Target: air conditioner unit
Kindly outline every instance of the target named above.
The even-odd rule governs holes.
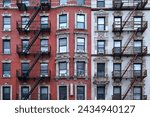
[[[10,74],[3,74],[3,77],[10,77]]]
[[[66,29],[68,27],[66,26],[61,26],[60,29]]]
[[[104,50],[98,50],[98,54],[104,54]]]
[[[61,76],[66,76],[68,74],[63,73],[61,74],[59,75]]]
[[[41,74],[40,77],[48,77],[48,74]]]

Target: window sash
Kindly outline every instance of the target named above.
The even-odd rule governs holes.
[[[29,44],[29,40],[23,40],[22,43],[22,51],[24,52],[28,46]]]
[[[6,29],[10,29],[11,27],[11,20],[10,16],[4,16],[3,19],[3,28]]]
[[[3,40],[3,53],[6,54],[10,54],[10,40]]]
[[[77,62],[77,76],[84,75],[85,75],[85,62]]]
[[[3,75],[6,74],[10,75],[10,69],[11,71],[10,67],[10,63],[3,63]]]
[[[100,77],[105,77],[105,63],[97,63],[97,76]]]
[[[103,99],[105,99],[105,87],[103,86],[97,86],[97,98],[98,100]]]
[[[48,39],[42,39],[40,43],[42,53],[43,52],[48,52],[49,48],[48,47]]]
[[[1,99],[6,100],[10,100],[10,87],[6,86],[8,87],[3,87],[3,96],[2,94],[3,98]]]
[[[97,7],[105,7],[105,0],[97,0]]]
[[[59,100],[67,100],[67,86],[59,86]]]
[[[21,89],[21,99],[24,99],[25,97],[29,92],[29,87],[27,86],[22,86]]]
[[[61,74],[67,75],[67,62],[60,62],[59,65],[59,76],[63,75]]]
[[[77,17],[77,28],[79,28],[84,29],[85,27],[85,15],[83,14],[78,14]]]
[[[81,51],[85,52],[85,39],[83,38],[77,38],[77,51]]]
[[[64,15],[59,15],[59,28],[63,28],[61,27],[67,28],[67,15],[66,14]]]
[[[48,87],[47,86],[44,86],[40,87],[40,100],[48,100]]]
[[[67,52],[67,39],[65,38],[60,38],[59,41],[59,52],[62,53]]]
[[[141,100],[142,98],[142,88],[140,87],[136,87],[136,85],[133,89],[133,98],[136,100]]]
[[[40,66],[40,74],[43,75],[48,75],[48,64],[46,63],[41,63]]]
[[[103,17],[98,17],[97,20],[97,27],[98,31],[104,31],[105,29],[105,18]]]
[[[83,86],[77,86],[77,100],[85,100],[85,87]]]

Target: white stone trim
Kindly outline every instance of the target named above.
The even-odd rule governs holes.
[[[7,84],[3,84],[5,85],[2,85],[0,90],[2,90],[0,92],[1,96],[0,97],[2,101],[3,93],[3,87],[8,86],[10,87],[10,100],[12,100],[12,85]]]

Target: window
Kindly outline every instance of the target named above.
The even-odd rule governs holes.
[[[142,98],[142,87],[140,86],[134,86],[133,91],[133,99],[136,100],[141,100]]]
[[[121,28],[122,26],[122,17],[120,16],[121,17],[117,16],[119,17],[114,17],[114,20],[115,28]]]
[[[67,4],[67,0],[60,0],[60,5],[62,5]]]
[[[11,90],[10,86],[3,86],[2,91],[3,91],[2,95],[2,99],[5,100],[10,100],[11,99],[10,96],[10,90]]]
[[[46,86],[41,86],[40,89],[40,100],[48,100],[48,87]]]
[[[105,86],[97,86],[97,100],[104,100],[105,98]]]
[[[21,63],[21,67],[22,75],[24,76],[25,75],[26,76],[29,69],[29,63]]]
[[[6,54],[10,54],[11,53],[10,48],[10,40],[3,40],[3,53]]]
[[[100,54],[104,54],[105,52],[105,41],[103,40],[98,40],[97,43],[97,53]]]
[[[67,100],[67,86],[59,86],[59,100]]]
[[[77,0],[77,5],[84,5],[85,4],[85,0]]]
[[[59,27],[60,29],[64,29],[67,28],[67,14],[62,14],[64,15],[59,15]]]
[[[22,86],[21,89],[21,98],[22,100],[26,97],[29,92],[29,87],[27,86]]]
[[[100,31],[104,31],[105,29],[105,17],[98,17],[97,20],[97,30]]]
[[[77,40],[77,52],[85,52],[85,38],[82,38],[78,37]]]
[[[4,16],[3,19],[3,30],[6,31],[10,31],[11,27],[11,17],[9,16]]]
[[[83,14],[77,14],[77,28],[80,29],[85,29],[85,15]]]
[[[77,64],[77,76],[85,76],[85,62],[81,61],[78,61]]]
[[[97,63],[97,77],[105,77],[105,63]]]
[[[22,4],[23,2],[26,6],[30,6],[30,4],[29,0],[22,0]]]
[[[40,66],[40,75],[43,76],[48,76],[48,64],[46,63],[41,63]]]
[[[41,16],[41,29],[45,29],[49,28],[48,23],[48,16]]]
[[[134,40],[134,46],[133,51],[135,54],[138,53],[142,53],[142,40]]]
[[[3,0],[3,6],[6,7],[10,7],[11,4],[11,0]]]
[[[66,53],[67,51],[67,38],[59,38],[59,53]]]
[[[47,3],[49,1],[47,0],[40,0],[41,3]]]
[[[116,54],[120,54],[122,50],[121,48],[122,46],[122,41],[120,40],[114,40],[114,48],[113,52]]]
[[[133,68],[134,72],[133,70],[134,77],[139,77],[140,78],[142,74],[142,64],[140,63],[135,63],[133,64]]]
[[[48,44],[48,39],[41,39],[40,44],[41,48],[41,52],[48,52],[49,51]]]
[[[121,86],[114,86],[113,89],[113,99],[118,100],[122,99],[121,98]]]
[[[21,22],[22,28],[25,28],[29,21],[29,16],[22,16],[21,18]]]
[[[3,77],[10,77],[10,63],[3,63]]]
[[[25,52],[26,49],[29,45],[29,40],[25,40],[27,39],[23,40],[22,41],[22,52]]]
[[[67,74],[67,62],[59,62],[59,76],[66,76]]]
[[[142,27],[142,17],[138,16],[137,16],[135,17],[134,18],[134,29],[137,29]]]
[[[85,100],[85,86],[77,86],[77,100]]]
[[[113,66],[114,72],[113,70],[113,75],[116,77],[121,77],[121,63],[114,63]]]
[[[105,7],[105,0],[97,0],[97,7]]]

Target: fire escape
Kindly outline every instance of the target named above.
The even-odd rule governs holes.
[[[51,6],[50,2],[43,2],[39,3],[36,5],[30,6],[26,3],[22,2],[22,0],[17,0],[17,5],[19,10],[22,11],[29,11],[27,10],[33,11],[32,15],[26,23],[25,25],[22,25],[22,21],[17,21],[16,23],[17,29],[20,35],[23,34],[27,35],[27,34],[31,36],[31,38],[28,43],[24,48],[23,45],[17,45],[17,52],[20,58],[25,58],[30,57],[34,58],[29,66],[26,71],[21,70],[17,70],[16,73],[17,76],[19,81],[23,81],[33,80],[34,82],[32,86],[31,87],[31,91],[30,89],[28,93],[24,98],[25,100],[28,99],[34,90],[42,80],[49,79],[50,79],[50,71],[46,71],[48,72],[45,74],[41,74],[39,70],[38,74],[36,70],[35,72],[33,69],[37,63],[40,58],[43,58],[50,57],[50,47],[48,46],[46,50],[41,49],[40,45],[35,45],[35,43],[38,38],[40,34],[47,34],[49,35],[51,30],[49,20],[47,24],[42,24],[41,21],[35,21],[36,16],[37,16],[40,11],[46,11],[50,10]]]
[[[130,24],[134,21],[129,21],[131,17],[135,14],[136,10],[143,10],[148,2],[148,0],[143,0],[139,2],[129,1],[131,2],[124,2],[121,0],[113,0],[113,9],[117,11],[118,10],[129,10],[129,11],[124,20],[119,23],[114,22],[113,25],[113,31],[116,35],[117,34],[121,35],[122,32],[130,32],[132,33],[128,38],[123,47],[114,47],[112,51],[114,59],[115,58],[120,58],[124,56],[127,57],[131,57],[130,61],[127,64],[124,69],[125,70],[114,70],[112,73],[112,77],[114,80],[114,82],[121,82],[123,78],[131,77],[130,78],[130,83],[128,87],[123,96],[120,96],[120,99],[125,100],[129,92],[136,82],[142,82],[143,80],[147,75],[147,71],[145,70],[141,70],[139,75],[136,71],[132,70],[129,70],[129,69],[134,63],[138,58],[143,58],[147,53],[147,47],[143,46],[143,44],[139,51],[135,51],[136,49],[137,48],[131,47],[129,45],[136,37],[138,33],[143,34],[144,32],[147,28],[147,23],[146,21],[142,21],[141,20],[140,25],[136,26],[136,29],[134,26],[134,22],[132,27]],[[113,94],[113,99],[118,99],[118,97],[114,95]],[[128,28],[130,26],[133,28]],[[131,50],[133,51],[130,51]],[[128,51],[130,52],[127,52]]]

